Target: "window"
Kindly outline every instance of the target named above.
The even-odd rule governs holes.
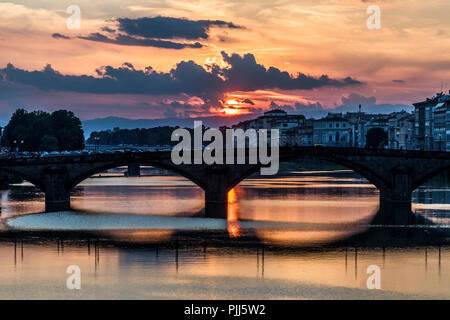
[[[332,128],[332,123],[331,124],[330,122],[329,127]]]
[[[332,142],[332,138],[333,138],[330,134],[329,138],[329,142]]]
[[[339,128],[339,123],[336,123],[336,128]]]

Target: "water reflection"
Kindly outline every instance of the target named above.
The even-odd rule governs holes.
[[[356,248],[312,250],[274,250],[261,246],[253,248],[219,247],[209,244],[188,247],[178,244],[171,247],[150,247],[140,248],[111,246],[96,240],[75,241],[68,239],[54,239],[37,244],[25,239],[0,243],[0,263],[2,267],[0,293],[0,298],[13,298],[102,299],[188,299],[194,297],[201,299],[221,298],[228,299],[265,299],[269,298],[318,299],[409,299],[450,298],[450,276],[448,265],[450,261],[450,247],[434,247],[399,249],[391,248]],[[66,268],[74,263],[82,269],[82,290],[69,290],[65,288]],[[367,267],[371,265],[378,265],[382,271],[381,290],[367,290]]]
[[[77,212],[34,215],[8,221],[8,225],[16,229],[51,230],[87,230],[105,231],[109,236],[113,235],[115,230],[131,230],[140,236],[141,241],[147,237],[148,242],[163,241],[178,231],[190,229],[195,230],[226,231],[230,238],[253,237],[258,241],[282,245],[306,245],[327,243],[342,239],[364,230],[361,226],[368,224],[378,209],[378,191],[350,171],[337,170],[326,172],[294,172],[269,179],[265,177],[251,177],[229,192],[228,218],[226,222],[220,220],[187,218],[199,216],[203,209],[204,195],[203,191],[192,183],[183,178],[174,176],[151,176],[136,178],[129,178],[114,176],[88,179],[76,188],[71,197],[72,207]],[[43,204],[42,194],[36,193],[25,202],[29,209],[20,211],[11,195],[7,196],[3,205],[9,213],[8,217],[27,214]],[[19,189],[32,190],[31,186],[23,184],[10,192],[20,194]],[[127,236],[133,240],[131,231]],[[163,229],[165,236],[159,236]]]
[[[236,197],[236,193],[235,189],[233,189],[229,191],[228,196],[228,214],[227,218],[228,228],[227,226],[228,233],[230,237],[239,237],[242,235],[239,224],[238,210],[239,206],[238,206]]]
[[[350,171],[296,172],[271,179],[250,177],[229,193],[229,215],[227,220],[196,218],[203,208],[203,191],[188,181],[175,176],[130,178],[117,177],[88,179],[72,195],[73,212],[29,215],[44,209],[43,194],[26,183],[1,192],[2,223],[16,221],[15,229],[25,230],[35,227],[80,230],[74,238],[70,234],[34,233],[30,236],[20,233],[14,237],[0,231],[0,298],[64,298],[77,299],[104,298],[199,298],[246,299],[287,298],[300,299],[450,298],[450,247],[431,244],[428,230],[419,235],[424,246],[414,246],[412,240],[418,231],[389,229],[382,235],[376,230],[376,238],[389,239],[382,244],[366,246],[359,240],[352,243],[348,238],[362,233],[378,209],[378,191]],[[414,192],[415,210],[439,223],[448,223],[449,188],[427,185]],[[72,264],[80,266],[82,273],[82,290],[65,290],[66,268]],[[367,268],[370,264],[380,266],[382,273],[382,290],[366,290]],[[408,245],[395,247],[388,237],[401,234]]]

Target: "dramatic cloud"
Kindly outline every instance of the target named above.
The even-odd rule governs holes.
[[[344,106],[359,106],[359,104],[366,106],[372,106],[376,105],[376,97],[365,97],[361,95],[352,93],[347,97],[345,97],[345,96],[341,98],[342,104]]]
[[[136,46],[153,47],[171,49],[198,48],[205,47],[200,42],[188,43],[166,40],[169,39],[204,40],[209,38],[209,30],[211,26],[235,29],[243,28],[232,23],[220,20],[197,20],[197,21],[180,18],[164,17],[146,17],[134,19],[126,18],[119,18],[115,20],[117,29],[105,26],[100,29],[110,35],[106,35],[96,31],[86,36],[79,36],[74,38],[92,41],[129,46]],[[62,39],[74,39],[58,33],[53,33],[52,37]]]
[[[191,43],[182,43],[170,41],[150,39],[144,39],[136,38],[131,36],[123,35],[118,35],[114,38],[111,38],[99,33],[93,33],[88,36],[79,36],[78,38],[86,40],[108,43],[121,45],[132,46],[138,46],[153,47],[171,49],[197,48],[202,48],[203,46],[200,42]],[[66,40],[69,37],[65,37]]]
[[[193,40],[200,39],[206,39],[210,36],[208,34],[210,26],[222,27],[236,29],[243,28],[232,23],[219,20],[200,20],[196,21],[192,20],[169,17],[145,17],[137,19],[121,18],[117,19],[119,26],[119,30],[124,32],[129,35],[147,38],[153,38],[166,39],[181,38]]]
[[[285,71],[281,71],[277,68],[273,67],[266,68],[262,65],[257,63],[253,54],[245,54],[244,56],[234,53],[232,55],[222,52],[223,60],[232,67],[218,70],[228,81],[226,82],[228,91],[238,91],[236,90],[251,91],[261,89],[269,89],[276,88],[285,90],[304,89],[308,90],[325,86],[342,87],[352,85],[359,85],[363,83],[349,77],[340,80],[330,79],[327,75],[323,75],[318,78],[300,73],[294,76]]]
[[[304,115],[309,118],[312,117],[318,118],[327,115],[327,110],[320,102],[314,103],[302,103],[298,102],[293,105],[288,104],[280,105],[273,101],[269,104],[272,109],[279,108],[291,113],[300,114]]]
[[[55,33],[51,35],[53,36],[51,37],[58,39],[70,39],[70,37],[63,35],[59,33]]]
[[[332,79],[325,75],[318,78],[300,73],[296,77],[274,67],[266,68],[257,62],[252,54],[243,55],[222,53],[224,60],[228,65],[224,68],[216,64],[211,65],[206,69],[193,61],[183,61],[179,63],[169,72],[158,72],[149,67],[142,70],[135,69],[132,64],[126,63],[119,67],[105,66],[97,69],[97,77],[86,75],[65,75],[55,70],[49,64],[41,71],[29,71],[17,68],[10,63],[4,69],[0,69],[0,75],[5,81],[33,86],[42,90],[71,91],[81,93],[110,94],[145,94],[149,95],[184,94],[200,97],[207,103],[215,104],[226,92],[235,91],[252,91],[262,89],[281,89],[285,90],[302,89],[312,89],[326,86],[335,87],[341,87],[362,84],[360,82],[351,78],[340,79]]]
[[[347,96],[341,96],[341,104],[336,104],[333,106],[329,106],[322,104],[319,102],[297,102],[293,104],[280,104],[273,101],[269,104],[271,108],[279,108],[292,113],[305,115],[308,118],[319,118],[325,116],[330,112],[334,113],[338,112],[339,113],[354,112],[358,111],[358,106],[361,104],[363,112],[374,114],[381,113],[387,113],[404,110],[410,112],[413,110],[412,106],[401,104],[377,104],[375,96],[367,97],[352,93]]]
[[[403,110],[411,112],[413,108],[409,105],[401,104],[377,103],[377,98],[373,96],[367,97],[357,94],[353,93],[347,96],[343,96],[341,99],[341,105],[336,105],[334,110],[338,112],[356,112],[360,104],[362,107],[362,111],[368,113],[388,113],[396,111],[401,111]]]

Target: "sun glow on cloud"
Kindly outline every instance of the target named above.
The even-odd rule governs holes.
[[[228,94],[221,108],[218,108],[216,112],[221,113],[228,116],[229,115],[239,115],[252,113],[252,111],[250,107],[249,109],[249,104],[251,108],[250,100],[248,98],[244,97],[239,97],[241,98],[236,97],[235,98],[233,94]]]

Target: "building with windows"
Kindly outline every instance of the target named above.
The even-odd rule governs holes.
[[[450,91],[449,94],[438,93],[437,95],[431,98],[428,98],[424,101],[412,104],[415,108],[414,131],[416,149],[423,150],[445,150],[450,151],[450,150],[447,146],[448,137],[447,139],[447,131],[450,135],[450,122],[447,126],[448,120],[447,111],[450,98]]]
[[[336,146],[347,147],[351,145],[351,128],[349,123],[347,119],[345,119],[342,113],[329,113],[326,117],[313,121],[313,145]]]
[[[387,129],[388,135],[388,145],[389,149],[414,149],[414,115],[411,114],[405,111],[400,112],[396,112],[391,114],[388,120],[388,125]]]
[[[370,114],[362,112],[360,106],[358,112],[336,113],[331,113],[320,119],[307,119],[302,115],[289,115],[285,110],[277,109],[268,111],[258,118],[241,122],[232,128],[251,129],[279,129],[279,146],[305,146],[318,145],[338,147],[357,147],[362,148],[366,147],[366,136],[368,131],[373,128],[382,128],[388,136],[388,143],[387,148],[394,149],[416,149],[415,131],[418,129],[415,120],[415,115],[404,111],[387,114]],[[436,109],[432,119],[439,119],[433,126],[435,130],[434,135],[437,137],[441,136],[436,148],[450,148],[450,105],[442,104]]]
[[[433,149],[440,151],[450,151],[450,99],[442,99],[435,107],[433,111],[434,120],[433,127]]]
[[[280,146],[294,146],[305,145],[308,140],[309,131],[306,127],[306,118],[302,115],[288,115],[286,111],[279,109],[274,109],[264,113],[263,116],[258,117],[258,118],[245,121],[233,126],[233,128],[240,128],[244,130],[251,129],[259,130],[260,129],[279,129],[279,142]]]

